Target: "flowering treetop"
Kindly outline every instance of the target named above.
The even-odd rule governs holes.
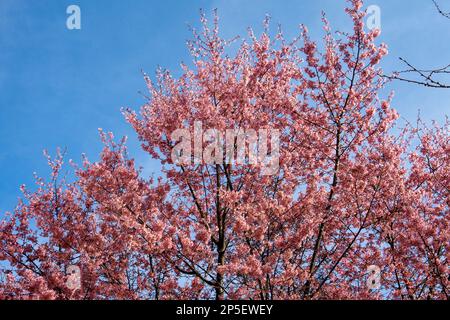
[[[217,15],[211,27],[202,14],[203,31],[195,32],[189,45],[194,61],[192,66],[183,65],[183,74],[175,79],[168,71],[158,70],[156,82],[145,76],[150,96],[140,111],[124,110],[125,117],[136,131],[144,149],[163,166],[163,176],[156,180],[143,178],[128,154],[124,140],[117,144],[111,135],[100,133],[105,146],[99,161],[92,163],[85,159],[81,168],[75,166],[76,180],[69,184],[61,175],[62,156],[48,160],[53,173],[49,181],[39,178],[37,191],[31,192],[24,188],[24,200],[0,226],[0,260],[7,261],[9,269],[1,281],[0,298],[79,299],[330,299],[401,298],[409,299],[448,298],[449,225],[448,221],[449,151],[448,120],[443,126],[408,128],[397,134],[391,133],[398,115],[390,105],[392,97],[380,98],[379,91],[385,85],[378,63],[387,53],[386,45],[376,45],[379,30],[364,31],[362,1],[351,0],[346,11],[354,24],[350,33],[334,33],[324,14],[324,41],[323,50],[309,37],[307,28],[302,26],[298,37],[289,43],[280,31],[272,38],[267,29],[259,36],[250,31],[249,40],[242,42],[234,55],[227,54],[228,42],[220,38]],[[174,132],[181,129],[195,136],[197,122],[206,130],[246,129],[276,131],[279,139],[276,170],[269,175],[263,173],[260,163],[224,161],[228,155],[214,146],[203,132],[189,162],[173,162]],[[68,266],[78,265],[81,274],[80,287],[67,286]],[[376,289],[367,285],[367,269],[376,265],[382,276]],[[225,141],[230,151],[237,150],[238,137]],[[203,161],[208,152],[217,160],[212,163]]]

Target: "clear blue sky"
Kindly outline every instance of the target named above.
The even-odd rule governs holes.
[[[266,13],[271,15],[274,28],[280,22],[288,38],[296,34],[300,23],[306,24],[316,40],[321,33],[320,11],[325,10],[333,28],[347,29],[350,23],[343,13],[345,0],[217,0],[213,1],[97,0],[0,0],[0,217],[4,211],[12,210],[20,194],[19,184],[33,185],[33,171],[45,176],[48,172],[42,150],[47,149],[53,154],[58,146],[68,148],[68,157],[80,163],[80,155],[84,152],[92,159],[96,159],[101,147],[96,129],[112,130],[116,136],[128,135],[130,150],[148,174],[160,168],[141,152],[135,135],[120,113],[120,107],[138,108],[144,102],[138,91],[145,89],[140,70],[151,74],[159,66],[167,67],[178,74],[180,61],[191,62],[184,42],[191,37],[186,24],[198,26],[199,8],[210,14],[213,8],[218,8],[223,35],[230,38],[237,34],[246,35],[246,28],[251,26],[258,30]],[[365,5],[376,4],[381,8],[382,28],[381,40],[389,45],[390,55],[384,62],[385,71],[398,69],[398,57],[403,56],[419,66],[428,67],[441,66],[450,63],[450,21],[438,15],[431,0],[367,0]],[[420,107],[423,118],[441,120],[450,110],[450,90],[434,90],[394,82],[389,88],[395,91],[394,105],[403,117],[414,120]],[[71,3],[81,7],[82,30],[68,30],[66,26],[66,9]],[[450,10],[449,0],[441,0],[443,8]]]

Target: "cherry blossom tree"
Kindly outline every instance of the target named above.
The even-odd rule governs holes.
[[[392,96],[382,99],[379,92],[387,83],[378,64],[387,53],[386,44],[377,44],[378,30],[365,31],[361,0],[351,0],[346,11],[352,22],[352,32],[334,32],[323,14],[324,36],[321,47],[309,37],[307,28],[302,26],[298,37],[291,41],[285,39],[281,30],[271,37],[267,19],[263,34],[257,36],[250,29],[248,40],[239,43],[236,50],[228,50],[237,43],[220,38],[217,14],[211,26],[202,14],[202,31],[195,31],[189,47],[193,57],[192,66],[182,65],[183,74],[176,79],[167,70],[159,70],[155,81],[145,75],[150,96],[139,112],[124,110],[125,117],[135,130],[145,151],[162,165],[162,176],[156,180],[144,178],[127,151],[124,140],[116,144],[112,135],[100,132],[104,147],[99,161],[92,163],[85,158],[81,167],[72,164],[76,177],[70,183],[61,173],[63,157],[48,158],[52,173],[49,182],[37,177],[37,191],[33,192],[24,187],[24,199],[0,226],[0,260],[5,261],[7,270],[1,278],[0,298],[25,299],[403,299],[448,299],[449,219],[449,122],[428,128],[423,124],[393,130],[399,114],[390,106]],[[198,123],[206,130],[213,128],[219,131],[255,129],[279,132],[278,171],[264,175],[264,163],[227,161],[228,154],[208,149],[210,141],[201,131],[201,142],[185,162],[174,161],[175,131],[183,129],[191,136],[198,136]],[[380,288],[367,286],[368,266],[380,267]],[[80,287],[71,286],[69,266],[80,267]],[[225,142],[233,152],[239,150],[237,136]],[[214,163],[204,161],[205,153],[213,152]]]

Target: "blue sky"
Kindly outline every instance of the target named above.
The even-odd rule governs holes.
[[[144,100],[138,92],[146,90],[140,70],[152,74],[158,66],[166,67],[178,74],[180,61],[191,62],[184,42],[191,37],[187,25],[198,26],[200,8],[210,15],[212,8],[217,8],[220,16],[221,31],[224,37],[231,38],[237,34],[245,35],[248,26],[260,31],[265,14],[272,16],[273,28],[280,22],[288,39],[296,35],[300,23],[306,24],[316,40],[321,34],[320,11],[325,10],[333,28],[346,29],[350,26],[343,11],[345,0],[255,0],[175,1],[135,0],[131,1],[113,0],[0,0],[0,214],[13,209],[20,193],[19,184],[33,185],[33,172],[46,176],[48,169],[41,150],[46,149],[53,154],[58,146],[68,150],[67,157],[79,162],[81,153],[86,153],[90,159],[95,159],[101,149],[97,129],[112,130],[117,137],[128,135],[131,152],[147,173],[159,171],[158,165],[141,152],[135,135],[120,113],[122,106],[138,109]],[[386,71],[391,71],[399,68],[398,56],[403,56],[416,65],[426,68],[450,64],[450,21],[438,15],[431,0],[367,0],[365,6],[375,4],[381,8],[382,41],[388,44],[390,53],[383,63]],[[390,84],[389,89],[395,91],[394,106],[405,119],[414,120],[420,108],[423,118],[441,120],[450,112],[450,90],[429,89],[398,82]],[[81,30],[67,30],[66,25],[66,8],[73,3],[81,8]],[[450,2],[442,0],[442,6],[450,12]]]

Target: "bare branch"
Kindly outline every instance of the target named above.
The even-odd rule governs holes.
[[[450,64],[442,68],[430,69],[429,70],[416,68],[403,58],[398,58],[409,68],[402,71],[395,72],[390,75],[382,75],[386,78],[392,80],[398,80],[431,88],[450,89],[450,83],[445,83],[437,79],[437,77],[450,74]],[[444,12],[436,0],[432,0],[433,3],[440,15],[450,20],[450,12]],[[410,76],[402,76],[406,74]]]
[[[441,8],[439,4],[434,0],[432,0],[436,8],[441,15],[448,19],[450,19],[450,12],[444,12]]]
[[[399,59],[409,68],[402,71],[397,71],[390,75],[384,75],[385,78],[392,80],[398,80],[410,83],[421,85],[427,87],[433,88],[450,89],[450,84],[444,83],[436,78],[437,76],[450,74],[450,64],[444,67],[435,69],[419,69],[415,67],[405,59],[400,57]],[[407,75],[411,75],[411,77],[401,76],[406,74]],[[416,75],[416,78],[412,77]]]

